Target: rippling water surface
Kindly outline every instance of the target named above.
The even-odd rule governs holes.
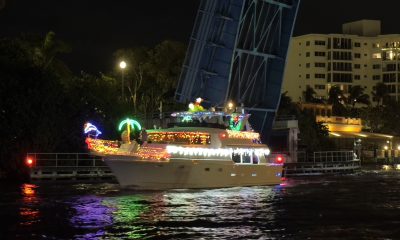
[[[302,179],[290,179],[284,184],[277,186],[249,187],[203,190],[179,190],[152,192],[142,192],[122,190],[115,184],[77,184],[53,182],[15,185],[0,183],[1,190],[0,197],[0,239],[400,239],[400,172],[364,171],[358,175]]]

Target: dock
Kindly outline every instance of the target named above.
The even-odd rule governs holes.
[[[32,181],[61,180],[86,181],[115,181],[115,178],[111,171],[101,158],[101,157],[91,155],[87,153],[28,153],[26,159],[27,164],[30,168],[30,178]]]
[[[297,162],[289,163],[284,164],[283,176],[287,177],[306,176],[313,176],[335,174],[345,174],[357,172],[361,169],[361,161],[356,156],[353,151],[327,151],[323,152],[315,152],[309,156],[299,154]]]

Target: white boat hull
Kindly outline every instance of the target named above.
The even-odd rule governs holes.
[[[106,156],[105,160],[107,164],[111,169],[122,187],[147,190],[178,189],[213,188],[244,186],[275,185],[281,182],[282,165],[252,164],[236,164],[230,160],[201,160],[179,159],[171,159],[170,161],[160,162],[140,160],[136,160],[131,157],[125,156]]]

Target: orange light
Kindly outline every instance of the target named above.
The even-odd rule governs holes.
[[[220,134],[221,138],[225,138],[226,136],[226,134],[224,133],[222,133]]]
[[[29,157],[26,159],[26,163],[30,168],[33,164],[33,159]]]

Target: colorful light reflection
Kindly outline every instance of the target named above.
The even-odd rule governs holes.
[[[23,198],[22,199],[23,205],[20,209],[19,213],[22,219],[20,223],[20,225],[24,226],[28,226],[33,224],[39,221],[40,212],[38,207],[37,206],[39,200],[37,196],[37,192],[36,191],[37,185],[31,184],[23,184],[21,187],[21,193]]]

